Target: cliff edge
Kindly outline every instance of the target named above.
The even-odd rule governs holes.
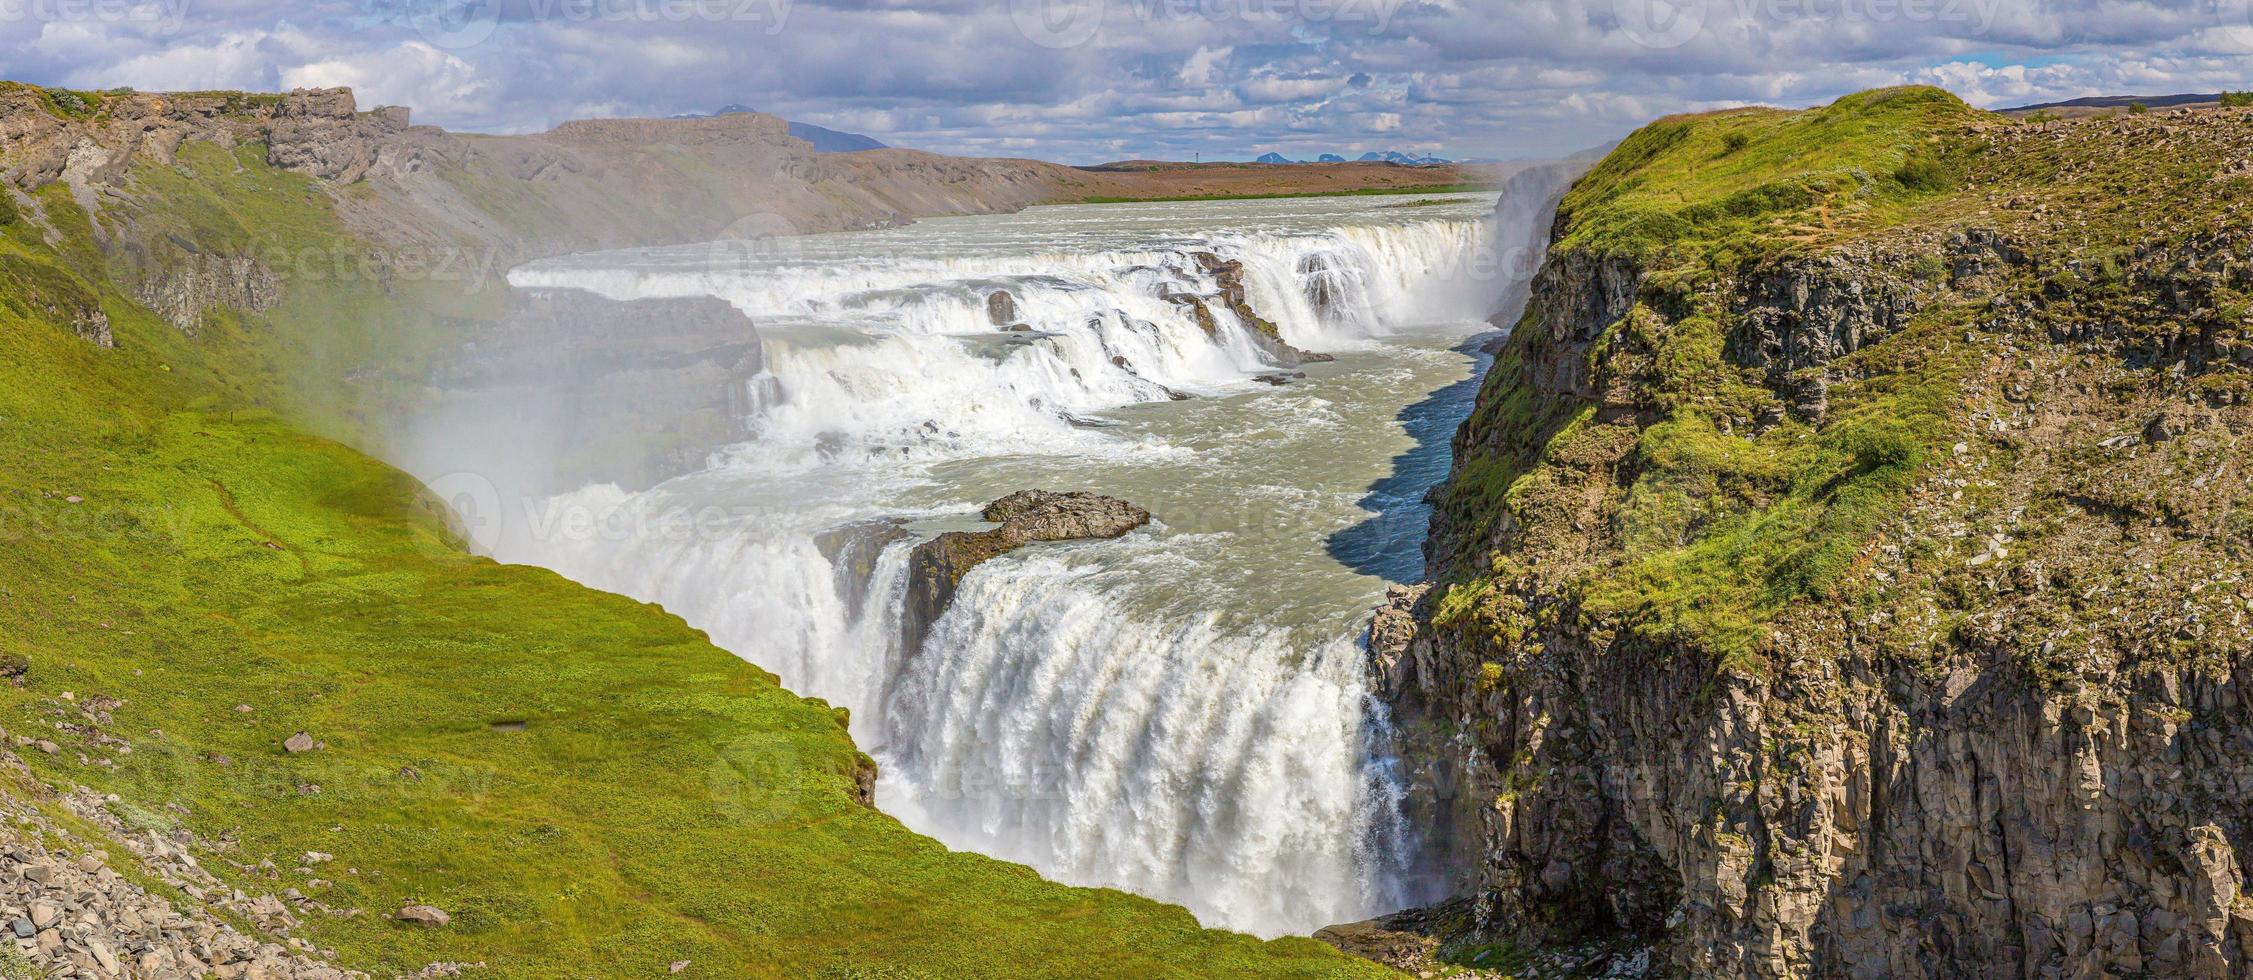
[[[2252,343],[2253,111],[2214,109],[2026,123],[1975,111],[1936,89],[1867,92],[1806,112],[1750,109],[1660,120],[1622,143],[1563,199],[1548,260],[1457,441],[1454,471],[1436,495],[1428,592],[1397,592],[1372,643],[1373,676],[1393,711],[1431,866],[1464,900],[1422,917],[1453,963],[1484,963],[1499,950],[1583,949],[1585,970],[1632,966],[1696,976],[2240,976],[2253,967],[2253,900],[2239,852],[2253,842],[2253,562]]]

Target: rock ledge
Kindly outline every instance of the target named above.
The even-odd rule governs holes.
[[[908,650],[914,650],[951,601],[963,576],[982,562],[1033,542],[1118,538],[1150,522],[1150,512],[1122,500],[1087,492],[1056,492],[1036,489],[1016,492],[987,504],[981,518],[1001,526],[974,532],[948,532],[918,546],[911,555],[903,631]]]

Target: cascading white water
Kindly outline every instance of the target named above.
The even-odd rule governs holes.
[[[716,450],[705,469],[638,494],[598,485],[540,503],[506,526],[494,553],[667,606],[795,689],[852,708],[854,737],[880,760],[879,805],[946,843],[1020,861],[1067,882],[1115,886],[1186,904],[1207,922],[1273,936],[1367,916],[1400,903],[1390,872],[1405,855],[1366,703],[1358,627],[1383,583],[1367,562],[1324,550],[1356,524],[1393,456],[1413,449],[1394,417],[1417,398],[1465,377],[1471,361],[1447,347],[1480,327],[1505,284],[1477,267],[1488,197],[1460,196],[1408,209],[1364,200],[1045,208],[1017,215],[933,220],[908,229],[570,257],[516,270],[515,286],[587,289],[615,299],[709,295],[726,298],[758,323],[765,367],[748,394],[750,440]],[[1158,523],[1123,540],[1034,547],[980,565],[918,650],[902,649],[900,611],[907,551],[933,530],[967,526],[984,500],[1033,486],[1106,492],[1149,507]],[[1199,252],[1239,262],[1248,303],[1297,347],[1342,354],[1282,388],[1255,380],[1287,365],[1222,300],[1223,286]],[[1218,329],[1200,326],[1191,296],[1204,303]]]

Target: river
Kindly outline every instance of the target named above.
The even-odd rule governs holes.
[[[719,296],[752,319],[763,369],[743,387],[746,440],[716,449],[701,469],[635,493],[598,483],[543,502],[618,533],[560,533],[554,520],[524,522],[492,546],[499,559],[548,566],[583,583],[660,603],[796,690],[851,709],[853,737],[879,761],[878,806],[946,844],[1020,862],[1062,882],[1115,887],[1186,905],[1207,924],[1272,936],[1358,919],[1427,897],[1402,878],[1415,842],[1398,820],[1376,710],[1365,694],[1361,631],[1387,583],[1420,577],[1426,490],[1446,473],[1448,438],[1471,404],[1488,317],[1502,301],[1525,229],[1495,228],[1494,194],[1038,207],[1017,214],[933,219],[903,228],[576,255],[519,267],[509,278],[520,289],[585,289],[613,299]],[[1101,492],[1148,508],[1154,523],[1122,539],[1031,546],[980,565],[915,650],[904,641],[900,612],[908,550],[936,531],[974,527],[986,500],[1033,487]],[[1228,309],[1215,261],[1237,261],[1244,300],[1293,346],[1336,358],[1293,366]]]

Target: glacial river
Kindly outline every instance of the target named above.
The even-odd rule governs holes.
[[[635,527],[664,528],[669,514],[702,514],[692,532],[586,536],[510,534],[494,553],[666,606],[796,690],[851,708],[853,737],[880,762],[879,806],[948,845],[1025,863],[1062,882],[1116,887],[1184,904],[1208,924],[1275,936],[1361,918],[1421,899],[1399,879],[1412,842],[1394,815],[1393,790],[1365,688],[1360,633],[1387,583],[1419,576],[1427,489],[1446,473],[1448,439],[1471,403],[1480,337],[1505,288],[1492,194],[1040,207],[1019,214],[927,220],[902,229],[577,255],[516,269],[516,287],[586,289],[614,299],[717,295],[755,322],[764,370],[745,387],[748,440],[715,450],[704,469],[636,494],[597,484],[554,501]],[[937,530],[974,527],[984,501],[1032,487],[1098,491],[1147,507],[1155,522],[1121,540],[1031,546],[979,566],[917,649],[906,649],[899,617],[908,551]],[[1284,367],[1220,301],[1223,285],[1197,253],[1241,262],[1245,299],[1293,345],[1337,360]],[[1019,330],[997,329],[989,296],[1006,290]],[[1182,295],[1204,297],[1219,329],[1201,327]]]

